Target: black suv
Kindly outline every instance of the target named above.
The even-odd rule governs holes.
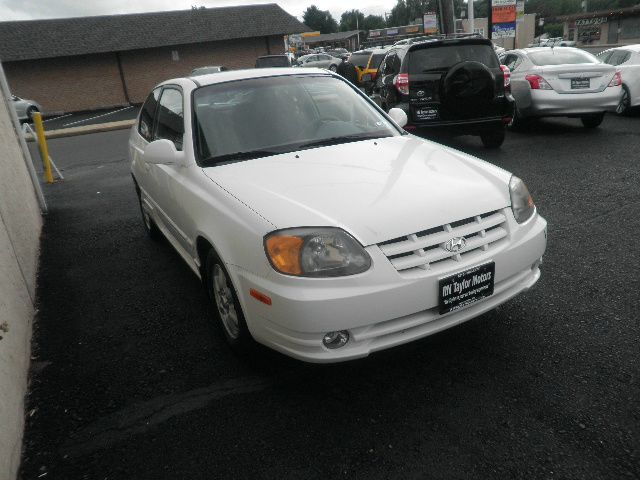
[[[490,40],[479,37],[446,37],[442,36],[407,45],[400,45],[389,50],[381,64],[374,84],[372,97],[383,109],[400,108],[406,112],[408,119],[407,130],[414,131],[426,128],[445,128],[456,134],[479,135],[486,148],[497,148],[503,143],[506,125],[511,122],[514,109],[514,101],[510,91],[510,73],[506,67],[501,66]]]

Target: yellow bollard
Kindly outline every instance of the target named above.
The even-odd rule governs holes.
[[[45,174],[45,179],[47,183],[54,183],[51,166],[49,159],[48,147],[46,141],[42,119],[41,112],[35,112],[32,116],[36,130],[40,152],[44,166]]]

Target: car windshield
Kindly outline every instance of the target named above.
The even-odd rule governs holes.
[[[364,53],[355,53],[351,55],[349,60],[353,65],[362,69],[366,68],[369,61],[369,58],[371,54],[369,51]]]
[[[399,135],[400,131],[343,80],[327,75],[287,75],[276,77],[258,78],[208,85],[195,90],[193,97],[195,142],[198,159],[205,166],[272,155],[321,146]]]
[[[583,51],[571,49],[562,49],[555,48],[546,50],[531,52],[528,54],[530,59],[535,65],[540,66],[574,64],[586,64],[601,63],[598,59],[592,55]]]
[[[465,61],[476,61],[485,65],[490,68],[499,68],[498,60],[494,50],[490,45],[480,44],[457,44],[453,45],[437,45],[419,48],[410,51],[409,60],[409,74],[423,73],[429,71],[446,70],[459,63]]]

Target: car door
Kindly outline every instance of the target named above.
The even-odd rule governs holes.
[[[320,68],[329,69],[330,66],[334,57],[331,56],[326,54],[321,54],[323,55],[318,55],[318,59],[317,66]]]
[[[632,106],[637,105],[640,101],[640,65],[638,61],[638,53],[636,53],[634,57],[634,52],[622,48],[614,50],[612,54],[607,59],[605,63],[615,66],[621,73],[623,83],[629,91]]]
[[[148,96],[140,110],[139,118],[136,131],[131,134],[129,142],[129,151],[132,162],[132,172],[140,190],[140,199],[143,206],[152,216],[156,217],[156,204],[154,192],[157,190],[156,180],[152,177],[151,165],[145,162],[144,157],[144,152],[146,147],[153,139],[158,102],[162,88],[155,88]]]

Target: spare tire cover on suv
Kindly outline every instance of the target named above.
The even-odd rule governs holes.
[[[488,67],[478,61],[462,61],[451,67],[446,75],[442,80],[440,97],[443,104],[449,112],[459,117],[472,118],[485,115],[487,110],[493,102],[495,94],[496,82],[495,77]]]

